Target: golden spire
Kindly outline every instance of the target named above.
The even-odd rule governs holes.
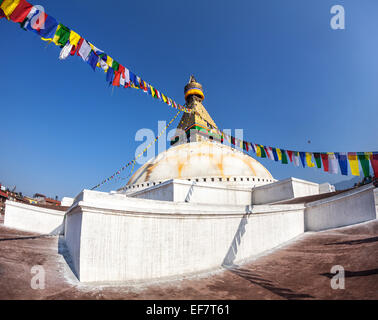
[[[205,108],[202,103],[205,97],[203,92],[202,85],[196,81],[195,77],[191,74],[189,81],[186,85],[184,89],[186,104],[187,107],[195,112],[189,113],[184,113],[177,127],[179,129],[187,132],[188,139],[190,134],[187,131],[191,129],[196,129],[198,132],[195,137],[190,137],[190,141],[200,141],[208,139],[213,139],[217,137],[209,137],[208,130],[213,129],[218,129],[215,123]]]

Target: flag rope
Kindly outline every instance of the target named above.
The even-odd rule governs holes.
[[[10,0],[0,2],[0,18],[5,17],[13,22],[20,23],[22,28],[33,32],[39,35],[43,41],[52,42],[61,48],[59,59],[64,60],[70,55],[78,55],[94,69],[101,68],[106,74],[106,80],[113,86],[139,89],[170,106],[186,113],[194,113],[206,122],[201,115],[193,109],[180,105],[109,56],[102,50],[98,48],[75,32],[64,25],[51,16],[46,14],[41,6],[34,6],[25,0]],[[221,140],[226,139],[234,146],[238,146],[248,152],[250,148],[258,157],[267,158],[287,164],[288,159],[298,167],[300,162],[303,166],[323,168],[328,173],[338,173],[339,169],[343,175],[348,175],[348,164],[353,175],[360,175],[359,163],[366,178],[370,175],[369,162],[375,174],[378,178],[378,152],[302,152],[270,147],[238,139],[217,129],[211,129],[221,136]]]
[[[112,175],[95,186],[90,189],[94,190],[98,188],[109,181],[110,181],[116,177],[121,174],[121,172],[131,165],[132,165],[132,169],[129,175],[130,176],[133,172],[135,166],[136,160],[142,156],[147,150],[155,144],[155,143],[161,136],[170,126],[182,111],[178,110],[176,114],[169,122],[162,131],[158,134],[153,141],[149,143],[150,144],[132,160],[125,165],[117,171]]]

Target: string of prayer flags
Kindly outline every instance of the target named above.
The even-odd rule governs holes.
[[[62,49],[59,56],[59,60],[64,60],[73,55],[77,52],[85,62],[89,64],[94,71],[97,67],[103,70],[106,74],[106,81],[111,85],[119,87],[140,89],[144,92],[149,94],[154,98],[158,99],[171,107],[190,114],[193,111],[175,102],[165,94],[153,87],[141,78],[132,72],[91,43],[84,39],[77,33],[44,12],[42,6],[34,6],[25,0],[0,0],[0,18],[5,17],[9,20],[20,24],[24,30],[31,31],[37,34],[45,41],[52,42]]]
[[[352,175],[360,176],[359,164],[361,166],[363,174],[366,177],[370,176],[370,167],[371,167],[375,176],[378,176],[378,152],[323,152],[301,152],[272,147],[265,146],[237,139],[222,132],[222,136],[233,145],[242,149],[247,152],[252,151],[260,158],[267,158],[283,164],[287,164],[291,162],[298,167],[301,163],[303,167],[323,169],[326,172],[334,174],[340,173],[343,175],[348,175],[349,171],[348,167],[350,167],[350,171]]]
[[[106,82],[113,86],[139,89],[171,107],[179,110],[176,116],[182,111],[186,113],[193,113],[194,111],[179,104],[141,78],[97,47],[63,24],[58,22],[55,18],[45,13],[41,6],[35,6],[24,0],[0,0],[0,18],[5,17],[9,20],[20,24],[23,29],[37,34],[44,41],[52,42],[61,48],[59,59],[65,60],[70,56],[78,55],[95,70],[100,67],[106,74]],[[346,153],[338,152],[320,152],[316,153],[288,150],[260,145],[234,138],[217,129],[209,129],[217,132],[221,137],[221,141],[225,140],[247,152],[251,150],[259,157],[279,161],[283,164],[288,164],[288,157],[295,166],[299,166],[301,161],[302,167],[316,167],[330,173],[338,173],[340,168],[341,175],[348,175],[348,163],[352,175],[360,176],[359,164],[365,177],[370,176],[370,165],[376,177],[378,176],[378,152],[350,152]]]
[[[183,111],[179,110],[176,114],[169,122],[165,127],[152,142],[137,155],[133,160],[129,162],[120,169],[117,171],[112,175],[106,179],[105,179],[100,183],[90,189],[93,190],[98,188],[109,181],[110,181],[116,177],[121,174],[121,172],[131,165],[133,165],[132,169],[129,175],[131,175],[134,169],[134,165],[135,165],[137,159],[141,157],[148,149],[156,143],[156,142],[161,136],[170,126],[179,115],[179,114]]]

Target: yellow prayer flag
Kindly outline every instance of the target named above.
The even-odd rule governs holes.
[[[12,14],[19,4],[20,2],[20,0],[4,0],[1,5],[0,7],[3,11],[7,19],[9,20],[9,16]]]
[[[76,46],[77,46],[77,45],[81,38],[81,36],[75,32],[71,30],[70,33],[69,40],[71,45]]]
[[[261,157],[261,150],[259,145],[256,145],[256,155],[259,157]]]
[[[359,176],[360,175],[359,170],[359,166],[357,156],[356,154],[348,154],[349,165],[350,165],[352,175],[357,176]]]
[[[306,152],[306,156],[307,166],[310,167],[315,167],[315,165],[312,161],[312,153],[308,152]]]
[[[282,153],[280,149],[278,148],[276,148],[276,150],[279,162],[280,161],[282,161]]]
[[[106,62],[109,67],[112,67],[113,61],[113,59],[109,56],[107,56],[107,61]]]

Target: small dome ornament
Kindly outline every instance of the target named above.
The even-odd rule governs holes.
[[[203,101],[205,97],[203,91],[202,85],[196,81],[194,75],[191,75],[188,83],[185,87],[184,89],[185,99],[188,105],[189,104],[194,100],[197,100],[201,102]]]

